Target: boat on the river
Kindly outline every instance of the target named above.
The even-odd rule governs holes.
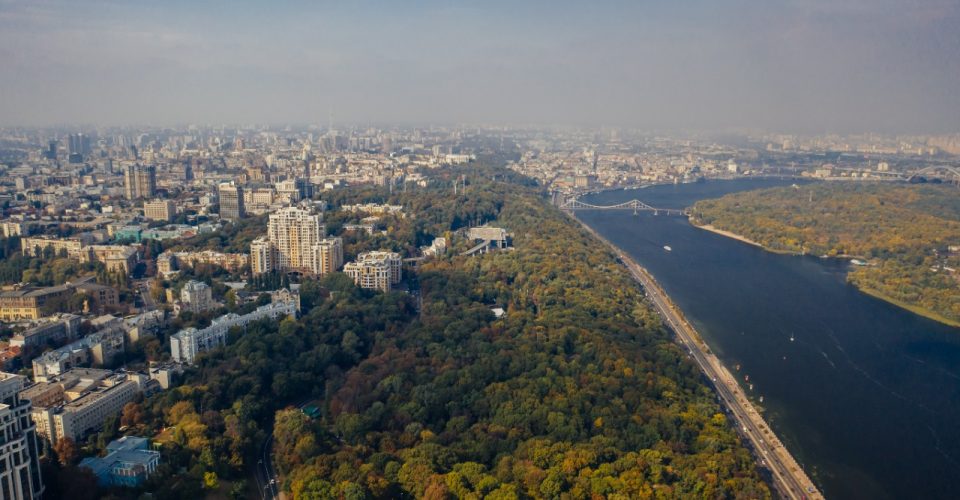
[[[669,246],[665,245],[664,247],[663,245],[663,249],[669,252],[673,251],[671,250],[673,249]]]

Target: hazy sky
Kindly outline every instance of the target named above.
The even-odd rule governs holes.
[[[0,124],[21,125],[68,123],[126,124],[223,123],[326,123],[329,109],[337,121],[444,122],[631,126],[650,129],[719,129],[742,127],[818,133],[831,131],[960,132],[960,0],[692,0],[603,2],[437,1],[249,2],[28,0],[0,0]]]

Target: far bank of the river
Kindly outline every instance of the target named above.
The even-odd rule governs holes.
[[[954,327],[960,327],[960,322],[942,316],[931,310],[895,299],[884,294],[876,290],[860,286],[859,284],[848,279],[849,283],[861,292],[909,311],[920,316]],[[705,230],[736,240],[761,248],[772,253],[792,255],[801,255],[799,253],[772,249],[760,243],[735,233],[717,228],[711,225],[703,225],[697,224],[691,217],[690,222],[694,227]],[[845,258],[843,255],[836,258]]]
[[[760,243],[735,233],[717,228],[715,226],[707,224],[703,225],[700,224],[692,218],[689,219],[690,224],[697,228],[712,232],[726,237],[764,249],[766,251],[773,253],[787,255],[801,255],[800,253],[783,250],[774,249],[767,247]]]
[[[930,310],[903,302],[888,296],[876,290],[870,288],[862,287],[851,281],[850,283],[861,292],[876,298],[910,311],[920,316],[951,326],[960,327],[960,322],[942,316]]]

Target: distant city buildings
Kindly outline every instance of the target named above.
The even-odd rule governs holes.
[[[390,205],[370,203],[366,204],[346,205],[341,206],[341,211],[352,213],[387,214],[402,214],[403,207],[399,205]]]
[[[153,166],[142,166],[138,164],[127,165],[124,171],[124,186],[126,199],[131,200],[149,198],[155,197],[156,189],[156,168]]]
[[[244,201],[244,190],[238,185],[232,181],[228,183],[221,183],[218,188],[220,208],[219,212],[221,219],[230,220],[237,220],[245,217],[246,213]]]
[[[355,262],[350,262],[344,266],[344,273],[351,277],[356,285],[362,288],[389,291],[391,287],[401,281],[402,260],[399,254],[394,252],[378,251],[361,253]]]
[[[272,213],[269,217],[267,236],[252,241],[250,250],[251,269],[254,274],[261,274],[276,271],[296,271],[317,275],[324,275],[337,269],[343,264],[342,242],[341,238],[324,238],[325,226],[321,224],[322,214],[309,207],[296,206],[283,208]]]
[[[176,206],[171,200],[155,200],[148,202],[144,202],[144,216],[146,219],[169,222],[173,219],[176,214]]]

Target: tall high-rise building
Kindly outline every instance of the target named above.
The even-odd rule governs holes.
[[[46,159],[55,160],[57,157],[57,140],[51,140],[48,144],[48,149],[44,152],[44,156]]]
[[[308,268],[311,259],[310,250],[313,246],[319,243],[325,232],[325,227],[320,223],[322,215],[297,207],[287,207],[272,213],[269,217],[267,236],[276,249],[276,260],[274,265],[278,269],[301,269]]]
[[[188,183],[194,179],[193,166],[193,161],[189,159],[184,162],[183,167],[183,180]]]
[[[324,238],[325,228],[321,223],[322,215],[310,208],[288,207],[269,215],[268,234],[251,243],[251,271],[256,274],[278,271],[294,270],[312,274],[323,275],[334,271],[340,267],[343,261],[341,238]]]
[[[311,248],[311,261],[310,266],[315,274],[324,275],[334,272],[343,265],[343,260],[342,239],[338,237],[325,238]]]
[[[70,163],[82,163],[84,158],[90,154],[91,150],[91,144],[90,137],[84,134],[80,133],[68,135],[68,158]]]
[[[250,260],[251,270],[254,275],[262,274],[271,272],[274,268],[274,248],[270,241],[264,236],[256,239],[251,242],[250,253]]]
[[[127,165],[124,171],[125,197],[130,200],[146,198],[150,198],[154,196],[156,191],[156,170],[154,166],[142,166],[138,164]]]
[[[218,189],[220,206],[219,212],[221,219],[234,220],[243,218],[245,215],[245,210],[243,189],[234,182],[220,184]]]
[[[39,450],[36,434],[36,426],[31,417],[32,406],[30,400],[21,400],[19,394],[25,385],[26,378],[21,375],[0,372],[0,436],[4,437],[0,446],[0,498],[12,500],[37,500],[41,498],[44,488],[42,481],[39,460]]]

